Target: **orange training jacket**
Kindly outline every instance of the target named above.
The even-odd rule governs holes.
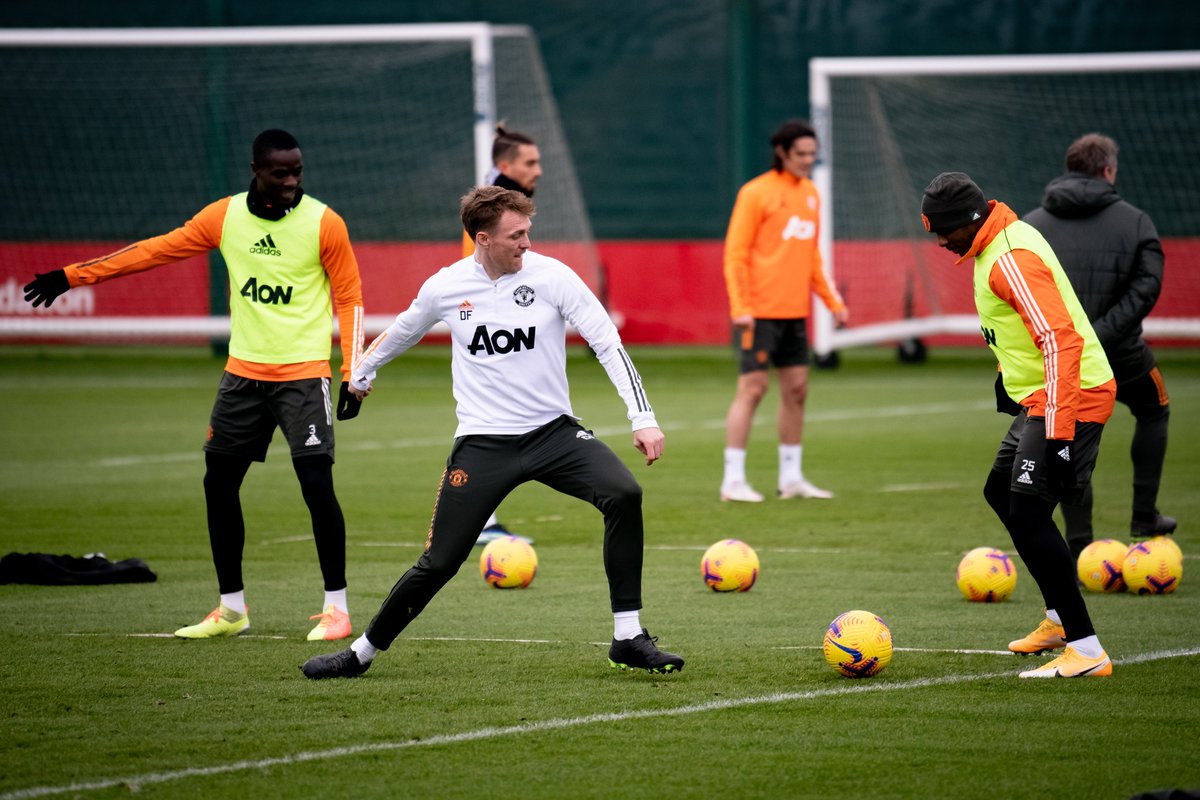
[[[730,220],[725,245],[724,270],[732,317],[748,315],[766,319],[792,319],[809,317],[811,309],[811,294],[815,291],[830,310],[836,312],[845,307],[843,300],[826,278],[818,246],[820,199],[815,186],[810,179],[799,179],[787,172],[771,170],[751,180],[739,191]]]
[[[205,253],[220,246],[224,222],[231,197],[226,197],[208,205],[182,226],[166,234],[142,240],[101,258],[68,266],[64,271],[71,287],[100,283],[113,278],[136,273]],[[361,346],[361,338],[347,332],[357,332],[356,316],[361,320],[363,303],[360,275],[344,220],[328,207],[321,218],[319,230],[319,254],[321,263],[329,276],[341,331],[342,379],[347,381],[355,357]],[[253,380],[282,381],[331,376],[329,360],[284,364],[268,364],[246,361],[230,356],[224,368],[230,373]]]

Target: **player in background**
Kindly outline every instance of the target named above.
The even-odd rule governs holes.
[[[1031,634],[1008,644],[1011,651],[1024,654],[1064,648],[1063,654],[1038,668],[1019,673],[1021,678],[1103,676],[1112,674],[1112,664],[1096,635],[1076,579],[1074,561],[1052,518],[1055,503],[1076,498],[1089,480],[1097,458],[1103,428],[1113,409],[1116,385],[1103,350],[1053,250],[1034,228],[1019,220],[1006,204],[985,200],[980,188],[964,173],[940,173],[924,190],[921,219],[942,246],[959,257],[957,264],[971,258],[975,301],[985,341],[998,358],[1004,391],[1021,408],[1002,441],[983,491],[986,499],[1008,531],[1019,554],[1043,595],[1046,617]]]
[[[199,623],[176,630],[177,637],[194,639],[237,635],[250,627],[241,568],[245,531],[239,489],[252,461],[263,462],[275,428],[281,428],[290,447],[294,469],[309,511],[326,593],[317,625],[308,633],[308,640],[337,640],[351,635],[346,594],[344,519],[333,486],[334,435],[329,362],[332,332],[331,290],[336,301],[341,332],[342,380],[337,409],[338,420],[356,417],[361,403],[348,389],[349,370],[362,345],[363,302],[358,267],[343,218],[301,188],[303,164],[299,142],[287,131],[272,129],[261,132],[252,144],[252,179],[248,191],[210,203],[179,229],[132,244],[106,256],[38,275],[25,288],[25,300],[48,305],[71,288],[129,275],[219,249],[229,269],[231,326],[228,358],[212,411],[204,446],[206,466],[204,485],[209,535],[220,595],[218,606]]]
[[[611,449],[579,424],[572,411],[566,373],[566,327],[570,323],[589,344],[626,405],[635,445],[650,466],[662,456],[664,438],[632,362],[603,306],[575,273],[563,263],[529,250],[533,202],[520,192],[490,186],[473,188],[460,202],[463,224],[477,244],[476,253],[438,271],[424,283],[413,302],[368,348],[352,373],[350,390],[362,398],[371,391],[377,370],[418,342],[438,321],[449,325],[452,338],[452,387],[457,406],[458,427],[439,487],[424,553],[396,584],[365,632],[347,649],[309,659],[301,668],[308,678],[354,677],[365,672],[378,652],[386,649],[464,563],[488,514],[516,487],[531,480],[593,504],[604,516],[603,558],[615,626],[609,656],[611,666],[667,673],[682,670],[684,659],[659,650],[640,622],[643,539],[642,490],[626,466]]]
[[[492,152],[493,167],[486,177],[484,185],[493,185],[520,192],[529,198],[533,197],[537,183],[542,173],[540,151],[534,139],[525,133],[504,128],[502,123],[497,126]],[[513,535],[531,544],[533,539],[512,533],[499,520],[497,514],[493,509],[476,543],[482,546],[500,537]],[[475,242],[464,229],[463,236],[463,258],[470,256],[475,252]]]
[[[1154,307],[1161,290],[1164,267],[1163,249],[1153,222],[1145,213],[1122,199],[1114,187],[1118,164],[1118,143],[1105,135],[1090,133],[1074,141],[1066,151],[1066,173],[1050,182],[1045,189],[1042,207],[1029,213],[1024,220],[1041,232],[1056,253],[1106,353],[1117,382],[1116,399],[1128,407],[1136,420],[1130,452],[1133,464],[1133,492],[1130,528],[1133,537],[1144,537],[1173,533],[1177,520],[1159,513],[1156,504],[1167,446],[1169,409],[1166,387],[1154,355],[1142,335],[1142,321]],[[1062,503],[1068,545],[1076,557],[1093,539],[1093,496],[1090,482],[1079,503]]]
[[[807,328],[812,292],[816,292],[841,326],[849,319],[846,305],[827,279],[818,246],[820,198],[810,176],[817,154],[816,133],[807,122],[795,120],[784,123],[772,136],[773,168],[748,182],[739,190],[729,224],[725,245],[724,268],[735,347],[739,354],[739,374],[735,395],[727,414],[723,480],[720,491],[721,501],[760,502],[764,499],[747,481],[745,468],[748,443],[754,416],[769,387],[769,368],[774,365],[780,390],[778,417],[779,459],[778,498],[831,498],[833,494],[805,480],[802,469],[802,438],[808,383],[809,350]]]

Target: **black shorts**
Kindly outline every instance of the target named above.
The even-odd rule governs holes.
[[[1076,498],[1061,498],[1050,490],[1045,470],[1041,468],[1048,450],[1056,442],[1045,439],[1045,419],[1041,417],[1030,417],[1024,408],[1015,418],[1001,443],[992,470],[1011,474],[1011,491],[1035,495],[1051,502],[1070,501]],[[1077,422],[1071,450],[1071,463],[1075,466],[1077,484],[1081,490],[1090,480],[1098,455],[1104,424],[1094,422]]]
[[[1137,378],[1117,383],[1116,400],[1128,406],[1134,413],[1135,417],[1139,417],[1141,413],[1153,413],[1168,406],[1169,401],[1165,383],[1157,366]]]
[[[253,380],[225,372],[222,378],[212,411],[204,451],[242,456],[255,461],[265,461],[267,449],[277,427],[282,430],[288,442],[293,459],[309,455],[326,454],[332,459],[334,454],[334,436],[329,378],[315,378],[277,382]]]
[[[766,370],[770,367],[808,366],[809,360],[809,349],[807,333],[806,318],[790,319],[755,319],[752,338],[744,329],[735,327],[733,333],[733,346],[738,353],[739,373],[743,374]]]

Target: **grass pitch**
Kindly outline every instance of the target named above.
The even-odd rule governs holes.
[[[924,366],[898,365],[888,350],[848,351],[838,371],[813,371],[804,453],[805,476],[838,494],[834,501],[768,501],[756,506],[718,503],[724,416],[734,384],[733,359],[722,349],[636,349],[632,352],[668,438],[665,459],[647,469],[633,449],[620,402],[598,363],[575,349],[569,367],[576,413],[626,459],[644,487],[647,524],[643,623],[688,664],[680,675],[662,677],[611,671],[605,659],[612,624],[600,555],[601,519],[593,508],[534,484],[520,488],[500,509],[505,525],[536,540],[540,573],[527,591],[496,592],[480,581],[475,557],[361,680],[306,682],[296,665],[332,646],[303,639],[321,603],[320,579],[306,511],[279,436],[265,465],[253,466],[242,491],[248,531],[244,569],[253,628],[237,640],[180,641],[169,634],[212,610],[216,589],[205,530],[200,449],[222,362],[196,350],[0,348],[0,550],[144,558],[160,577],[153,585],[92,587],[0,586],[0,797],[87,797],[469,797],[1000,797],[1119,798],[1166,787],[1200,787],[1200,641],[1196,522],[1200,516],[1200,350],[1159,350],[1174,412],[1160,508],[1182,520],[1177,540],[1189,558],[1181,588],[1170,596],[1088,595],[1096,627],[1116,666],[1111,679],[1019,681],[1015,673],[1033,661],[995,652],[1038,622],[1042,602],[1023,566],[1013,599],[993,606],[967,603],[953,585],[960,554],[982,544],[1013,549],[980,492],[1007,419],[991,410],[993,363],[985,349],[935,349]],[[421,347],[385,368],[359,419],[338,424],[335,480],[347,522],[351,614],[357,635],[423,544],[435,489],[455,426],[446,348]],[[870,609],[888,621],[899,651],[879,678],[855,681],[837,676],[818,649],[826,624],[851,607]],[[1105,433],[1096,479],[1096,534],[1128,541],[1131,416],[1120,405]],[[758,550],[763,574],[748,594],[720,595],[704,588],[698,563],[705,547],[724,537],[742,538]],[[774,386],[753,434],[748,472],[760,491],[775,488]]]

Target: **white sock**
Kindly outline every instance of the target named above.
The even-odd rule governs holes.
[[[745,469],[746,455],[745,449],[727,447],[724,451],[724,476],[723,483],[728,484],[737,482],[746,483]]]
[[[220,594],[220,605],[221,605],[233,611],[244,614],[247,610],[244,597],[244,590],[226,594]]]
[[[802,457],[802,445],[791,445],[779,444],[779,488],[794,483],[799,483],[802,479],[801,461]]]
[[[631,639],[642,633],[642,629],[640,623],[639,611],[635,611],[614,612],[614,640],[626,640]]]
[[[498,518],[496,512],[493,512],[485,523],[484,528],[485,529],[499,524]]]
[[[347,588],[341,590],[331,591],[326,590],[324,603],[322,610],[332,605],[344,613],[348,614],[347,595]]]
[[[1061,619],[1057,612],[1053,609],[1046,609],[1045,612],[1047,618],[1057,625],[1061,625],[1062,623]]]
[[[1099,658],[1104,651],[1098,640],[1098,636],[1093,635],[1077,640],[1066,643],[1082,656],[1093,659]]]
[[[365,634],[363,634],[351,644],[351,648],[355,653],[358,661],[362,664],[368,664],[375,658],[379,651],[370,643]]]

